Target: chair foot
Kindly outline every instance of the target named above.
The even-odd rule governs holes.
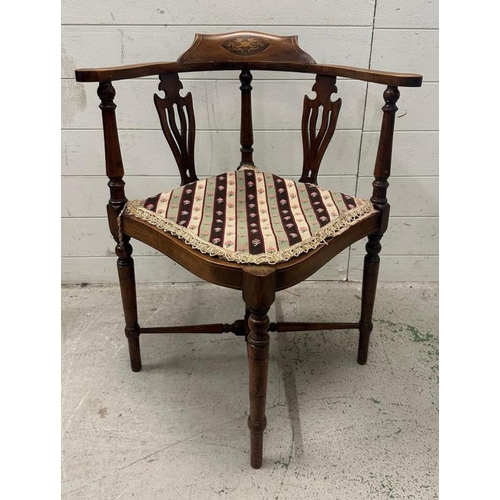
[[[256,469],[260,469],[262,465],[263,457],[263,430],[260,432],[255,432],[251,430],[250,435],[251,450],[250,455],[250,463],[252,468]],[[250,422],[249,418],[248,425],[250,429],[255,428],[255,422]],[[266,425],[264,422],[264,427]]]
[[[363,365],[367,364],[369,346],[370,336],[371,332],[373,328],[373,324],[364,324],[360,326],[360,331],[357,360],[358,364]]]
[[[134,338],[128,338],[128,343],[129,353],[131,368],[133,372],[137,372],[141,371],[142,367],[141,355],[140,350],[140,344],[139,337]]]

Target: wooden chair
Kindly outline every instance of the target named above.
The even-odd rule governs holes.
[[[232,333],[243,336],[247,342],[250,408],[248,423],[251,439],[251,467],[261,468],[268,370],[269,332],[359,329],[358,363],[365,364],[367,359],[381,249],[380,241],[388,226],[389,206],[386,195],[390,173],[394,125],[400,86],[419,87],[422,81],[421,75],[393,73],[348,67],[318,64],[298,46],[297,36],[279,36],[249,31],[215,35],[196,35],[193,45],[176,61],[75,71],[78,82],[99,82],[98,93],[103,120],[106,167],[110,197],[107,209],[110,230],[116,242],[117,264],[132,371],[141,371],[140,338],[141,334],[178,333]],[[139,327],[131,237],[139,240],[158,250],[204,280],[222,286],[241,290],[246,307],[245,317],[232,323],[171,327]],[[145,193],[146,200],[128,201],[125,195],[124,174],[115,114],[113,81],[159,74],[159,87],[166,97],[153,96],[163,132],[171,148],[181,176],[181,187],[166,193]],[[321,160],[334,133],[341,106],[341,99],[333,100],[337,76],[385,85],[380,137],[374,170],[373,193],[368,201],[318,187],[316,183]],[[260,170],[253,164],[252,87],[252,70],[309,73],[316,75],[314,100],[305,95],[302,116],[303,165],[299,183]],[[238,70],[241,84],[241,163],[237,169],[202,181],[197,178],[194,159],[195,119],[192,94],[181,95],[180,72]],[[360,317],[352,323],[271,323],[267,314],[277,293],[305,280],[348,246],[368,236],[364,266]]]

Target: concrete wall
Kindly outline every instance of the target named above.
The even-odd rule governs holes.
[[[62,276],[64,283],[95,282],[116,282],[114,243],[108,232],[105,211],[107,193],[97,84],[79,84],[74,81],[74,70],[79,67],[97,67],[176,59],[192,42],[195,32],[216,33],[246,29],[286,35],[298,34],[300,46],[319,62],[423,74],[425,83],[418,89],[401,88],[389,200],[392,207],[392,221],[383,243],[381,279],[389,281],[434,281],[438,276],[438,0],[397,0],[238,1],[185,0],[179,3],[167,0],[62,0]],[[158,87],[156,77],[116,82],[117,115],[125,167],[128,198],[143,197],[179,185],[177,168],[161,133],[152,98]],[[383,86],[339,79],[338,85],[343,104],[338,129],[322,165],[320,185],[369,198],[381,113]],[[313,80],[307,75],[255,72],[254,87],[255,163],[262,168],[296,178],[301,168],[300,121],[303,95],[310,92]],[[193,93],[198,131],[196,153],[198,174],[203,177],[234,168],[239,164],[239,84],[236,73],[223,72],[216,79],[206,74],[190,74],[183,78],[185,90]],[[180,267],[143,244],[134,244],[138,281],[186,282],[199,280]],[[321,280],[360,280],[365,245],[360,242],[341,254],[311,278]]]

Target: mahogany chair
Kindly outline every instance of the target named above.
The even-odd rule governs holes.
[[[217,333],[231,332],[244,337],[247,343],[250,408],[248,423],[251,439],[251,467],[261,468],[268,370],[269,332],[351,329],[359,331],[358,363],[364,365],[367,360],[379,266],[380,241],[388,226],[389,204],[386,195],[390,173],[394,125],[400,86],[419,87],[423,81],[421,75],[393,73],[348,67],[318,64],[298,46],[297,36],[279,36],[249,31],[215,35],[197,35],[191,47],[175,61],[75,71],[78,82],[99,82],[98,93],[103,120],[106,167],[110,197],[107,209],[110,230],[116,242],[117,264],[132,371],[141,371],[140,338],[141,334],[178,333]],[[241,290],[246,309],[245,317],[232,323],[171,327],[139,327],[131,238],[150,245],[202,279],[221,286]],[[159,88],[166,96],[153,95],[163,132],[170,146],[181,176],[181,187],[169,192],[144,193],[145,199],[128,201],[125,195],[124,174],[115,114],[113,81],[159,74]],[[380,136],[374,170],[373,192],[369,201],[317,186],[318,171],[326,149],[334,133],[341,106],[341,99],[331,100],[332,94],[337,92],[337,76],[385,85]],[[309,73],[316,75],[314,100],[305,95],[302,116],[303,164],[299,183],[260,170],[253,162],[252,87],[252,70]],[[197,177],[194,158],[195,118],[191,93],[181,96],[180,72],[238,70],[241,84],[241,164],[234,170],[201,181]],[[267,314],[278,291],[286,289],[306,279],[348,246],[367,236],[360,317],[349,323],[271,323]]]

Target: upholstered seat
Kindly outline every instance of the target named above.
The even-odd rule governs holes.
[[[187,184],[171,191],[157,194],[144,200],[129,201],[125,210],[125,216],[134,215],[183,240],[196,250],[234,262],[246,264],[274,264],[288,260],[323,244],[327,238],[335,237],[376,211],[370,201],[322,188],[310,183],[301,183],[262,171],[250,165],[244,165],[237,170]]]

